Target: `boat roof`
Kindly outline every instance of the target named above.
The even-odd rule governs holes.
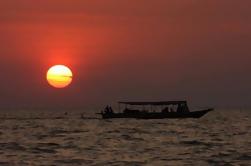
[[[131,102],[125,101],[121,101],[117,103],[119,103],[119,104],[134,105],[174,105],[181,104],[185,104],[188,102],[186,101],[164,101],[148,102]]]

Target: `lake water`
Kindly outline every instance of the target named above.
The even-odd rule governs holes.
[[[209,113],[200,119],[194,119],[172,120],[168,119],[156,120],[146,120],[124,119],[109,120],[91,119],[80,119],[80,113],[72,111],[67,116],[60,112],[53,113],[49,113],[45,111],[22,111],[10,112],[2,111],[0,114],[0,166],[4,165],[9,166],[16,165],[20,166],[25,165],[67,165],[71,166],[78,165],[98,166],[107,165],[111,166],[124,165],[152,165],[156,166],[167,165],[251,165],[251,111],[245,110],[234,110],[230,111],[216,110]],[[54,118],[59,116],[65,119]],[[87,116],[94,116],[93,113]]]

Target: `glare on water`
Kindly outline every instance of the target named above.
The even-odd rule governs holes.
[[[122,119],[112,120],[90,119],[80,119],[80,112],[70,112],[67,116],[59,112],[53,113],[30,111],[15,111],[15,113],[1,113],[0,130],[0,165],[105,165],[207,165],[230,164],[246,164],[251,162],[251,111],[240,111],[236,110],[230,111],[217,110],[212,112],[200,119],[170,120],[171,119],[155,120],[148,120]]]

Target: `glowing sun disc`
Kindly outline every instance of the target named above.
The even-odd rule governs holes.
[[[66,66],[62,65],[55,65],[50,68],[47,73],[47,80],[50,85],[56,88],[64,88],[71,84],[73,75],[71,70]]]

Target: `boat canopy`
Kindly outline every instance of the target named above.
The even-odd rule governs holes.
[[[174,105],[185,104],[188,102],[184,101],[164,101],[148,102],[126,102],[122,101],[117,103],[119,103],[119,104],[134,105],[155,105],[153,106],[162,105]]]

